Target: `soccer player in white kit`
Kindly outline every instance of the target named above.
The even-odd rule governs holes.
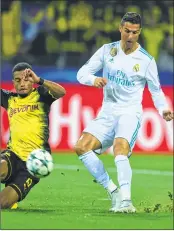
[[[141,32],[141,16],[136,13],[128,12],[122,18],[120,26],[121,40],[113,43],[103,45],[89,60],[86,64],[81,67],[77,74],[78,81],[82,84],[103,88],[103,92],[104,96],[102,106],[100,111],[96,118],[90,122],[83,132],[80,138],[75,145],[75,150],[81,160],[91,174],[96,180],[100,184],[105,188],[111,197],[112,205],[109,211],[118,212],[135,212],[136,210],[131,201],[131,188],[132,170],[128,158],[131,154],[136,141],[139,129],[141,125],[142,111],[142,98],[145,85],[147,84],[155,106],[163,118],[167,121],[173,120],[173,113],[168,107],[163,91],[161,90],[156,63],[154,59],[148,52],[143,49],[137,41]],[[113,145],[114,159],[117,171],[119,187],[115,185],[105,169],[101,160],[97,157],[96,153],[101,153]],[[94,74],[101,69],[103,69],[103,77],[98,77]]]

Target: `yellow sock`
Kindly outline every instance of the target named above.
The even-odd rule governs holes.
[[[11,209],[17,209],[18,208],[18,204],[16,203],[14,203],[11,207]]]

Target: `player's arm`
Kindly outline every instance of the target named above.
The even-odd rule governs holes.
[[[35,74],[31,69],[27,69],[26,71],[25,69],[25,74],[27,73],[31,82],[32,80],[34,84],[35,83],[36,83],[44,86],[53,97],[53,98],[57,99],[62,97],[66,94],[66,90],[60,85],[54,82],[47,80],[45,80]]]
[[[101,47],[101,48],[97,50],[93,56],[87,61],[87,63],[82,66],[79,70],[77,74],[77,80],[82,84],[90,86],[94,86],[100,88],[105,86],[107,82],[108,81],[104,78],[95,76],[95,73],[102,69],[103,68],[104,58],[104,46]]]
[[[11,92],[3,89],[1,89],[1,106],[5,108],[6,110],[8,107],[8,100],[11,95]]]
[[[146,76],[148,87],[149,90],[152,96],[153,101],[155,106],[159,112],[160,115],[167,121],[169,121],[173,119],[173,112],[170,110],[166,100],[166,98],[161,88],[159,79],[158,74],[157,66],[155,61],[154,58],[153,58],[150,63],[147,70]]]
[[[56,99],[63,97],[66,93],[65,87],[64,89],[60,84],[59,84],[52,81],[46,80],[44,80],[43,86],[46,87],[51,94]]]

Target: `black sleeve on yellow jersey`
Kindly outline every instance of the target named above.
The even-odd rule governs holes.
[[[12,93],[12,92],[2,89],[1,90],[1,106],[5,108],[6,110],[8,107],[8,100],[10,97]]]
[[[40,95],[40,100],[41,102],[45,102],[46,104],[50,105],[57,99],[53,97],[50,93],[48,89],[43,86],[39,86],[38,88],[38,92]]]

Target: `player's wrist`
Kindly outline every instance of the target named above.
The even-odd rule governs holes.
[[[95,86],[95,81],[97,78],[98,77],[92,74],[90,74],[89,77],[90,81],[90,85],[93,86]]]
[[[39,81],[36,83],[39,85],[43,85],[44,83],[44,79],[40,77],[39,76]]]

